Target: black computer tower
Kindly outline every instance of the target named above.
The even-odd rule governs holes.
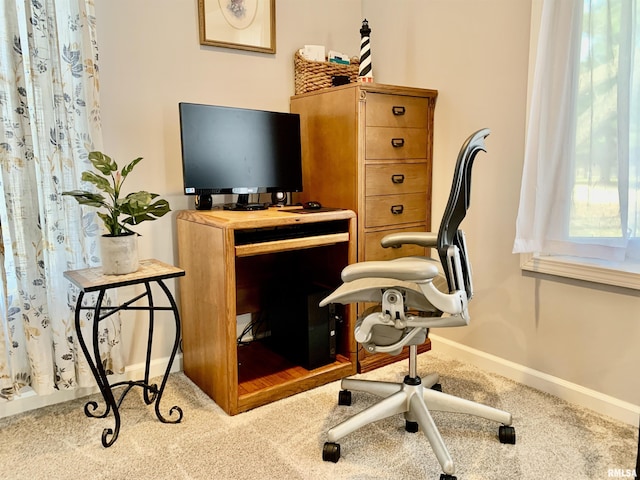
[[[267,317],[270,330],[269,344],[272,349],[290,361],[311,370],[335,361],[336,355],[336,320],[335,305],[319,307],[319,302],[332,291],[317,285],[294,286],[290,284],[271,292],[270,297],[267,302]]]

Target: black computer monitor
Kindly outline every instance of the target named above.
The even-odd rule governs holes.
[[[211,204],[210,195],[238,194],[237,203],[224,205],[226,209],[250,210],[262,207],[249,202],[249,195],[272,192],[302,192],[302,173],[300,119],[298,114],[199,104],[179,102],[184,191],[185,195],[197,195],[196,205],[205,208]]]

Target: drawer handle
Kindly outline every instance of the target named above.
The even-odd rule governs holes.
[[[405,107],[403,106],[393,106],[392,109],[393,114],[397,116],[404,115],[405,113]]]
[[[390,210],[393,215],[398,215],[402,214],[404,209],[403,205],[393,205]]]
[[[392,245],[391,248],[395,249],[399,249],[402,248],[402,244],[394,244],[396,245]]]
[[[405,140],[404,142],[404,138],[392,138],[391,141],[392,146],[395,148],[401,147],[404,146]]]
[[[405,178],[403,174],[393,174],[391,177],[392,183],[397,184],[401,184],[404,182]]]

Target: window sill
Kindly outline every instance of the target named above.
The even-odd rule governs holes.
[[[521,254],[521,268],[527,271],[565,277],[575,279],[638,290],[640,290],[640,264],[620,263],[565,256],[542,256],[530,254]]]

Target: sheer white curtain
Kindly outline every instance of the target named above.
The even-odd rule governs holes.
[[[637,246],[640,188],[640,130],[640,21],[634,0],[542,0],[542,12],[530,102],[524,166],[514,252],[587,257],[619,262],[639,259]]]
[[[1,283],[0,300],[0,396],[10,400],[24,386],[30,386],[39,394],[48,394],[56,390],[92,384],[93,379],[76,341],[73,309],[78,294],[63,277],[63,271],[98,265],[97,240],[99,232],[95,211],[83,211],[76,203],[63,198],[60,192],[80,188],[81,171],[89,168],[88,151],[100,148],[101,134],[99,117],[97,48],[93,0],[16,0],[0,2],[0,195],[0,238]],[[120,321],[115,317],[101,328],[102,361],[108,371],[123,371],[119,348]],[[83,313],[85,327],[90,327],[89,317]]]

